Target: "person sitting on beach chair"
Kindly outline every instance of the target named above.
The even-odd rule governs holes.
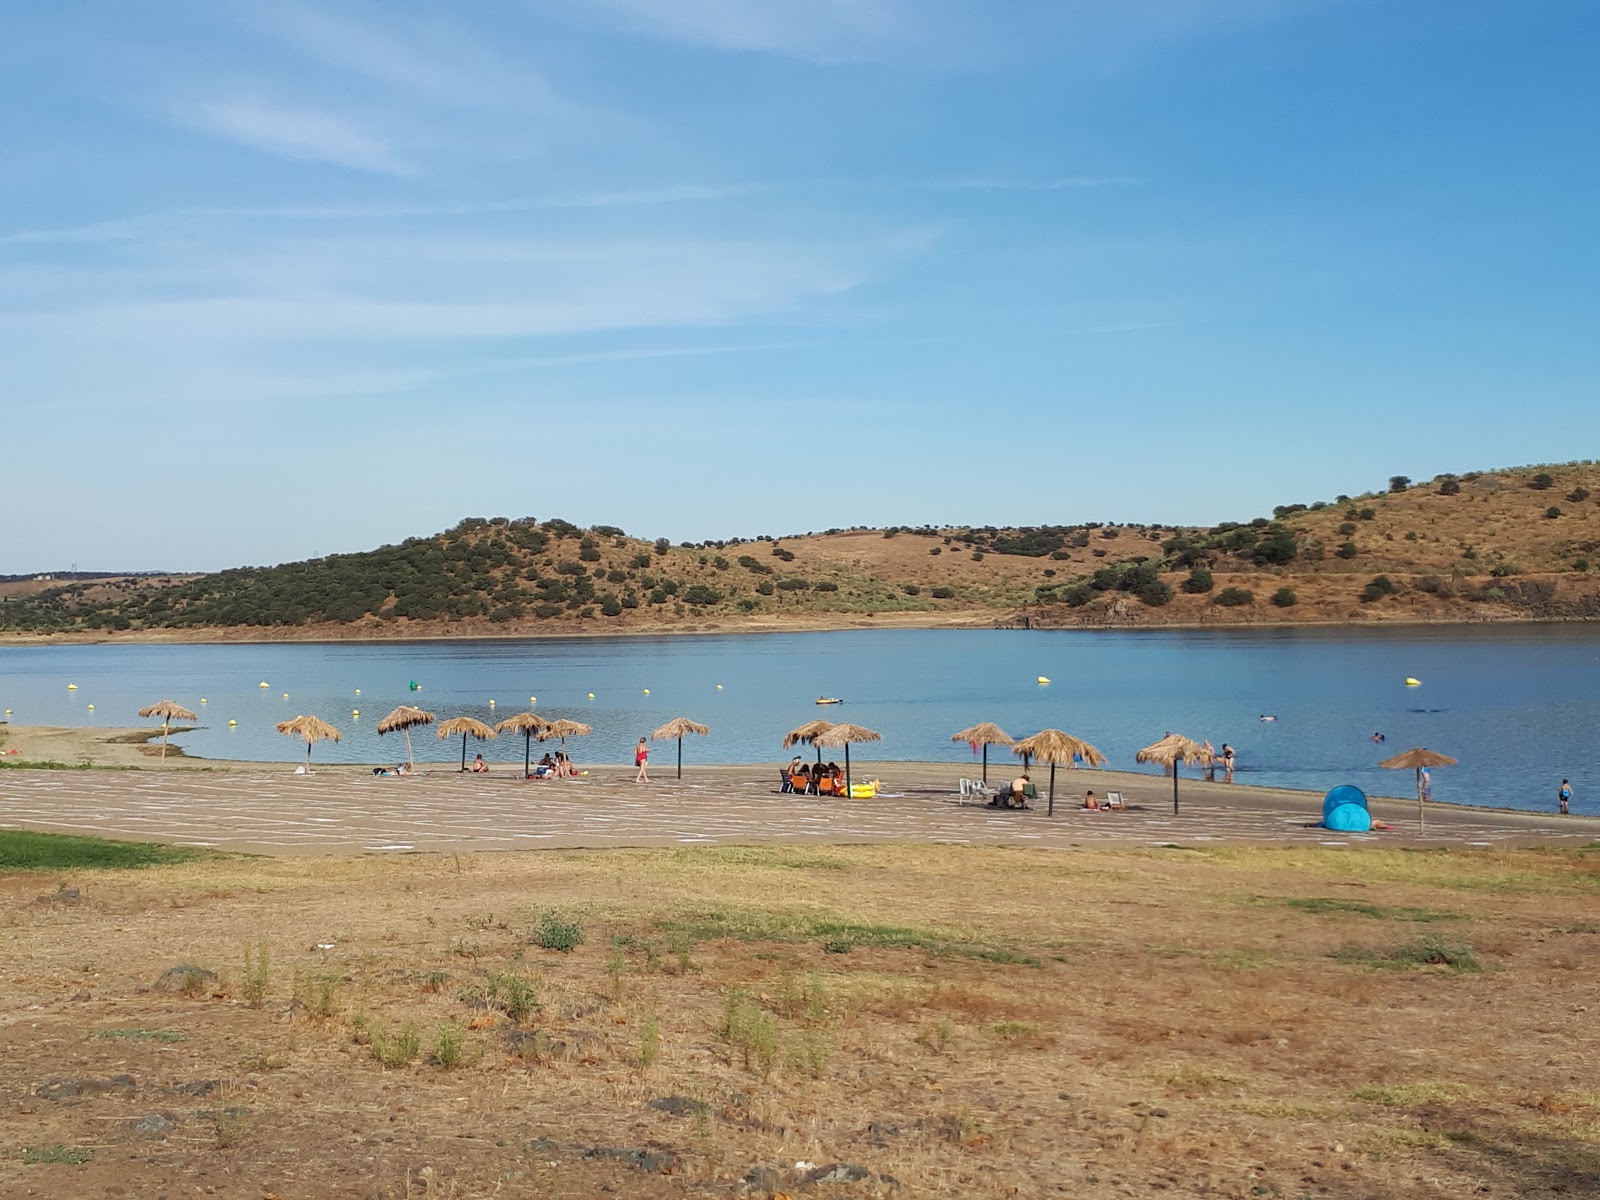
[[[814,792],[820,796],[831,796],[836,794],[836,781],[826,768],[822,768],[815,771],[814,782]]]
[[[1011,784],[1009,799],[1009,807],[1022,809],[1027,807],[1027,795],[1034,790],[1027,772],[1023,772],[1020,776],[1013,780]]]
[[[790,787],[793,792],[799,794],[806,794],[811,791],[812,785],[810,768],[803,763],[790,774]]]

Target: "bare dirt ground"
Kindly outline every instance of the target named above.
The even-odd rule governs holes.
[[[1600,1098],[1593,1077],[1600,989],[1588,967],[1600,942],[1600,861],[1591,850],[1268,847],[1038,849],[917,845],[805,846],[211,859],[138,871],[14,873],[0,878],[0,1050],[4,1059],[0,1196],[299,1197],[879,1196],[1570,1197],[1600,1192]],[[214,970],[185,989],[161,990],[162,973],[181,963]]]

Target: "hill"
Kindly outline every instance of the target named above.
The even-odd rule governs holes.
[[[1206,528],[1088,523],[1027,527],[850,529],[783,537],[682,544],[640,540],[610,526],[583,528],[562,519],[468,518],[446,532],[367,552],[201,575],[74,581],[26,595],[0,595],[0,630],[11,635],[259,638],[392,638],[792,628],[864,624],[1086,626],[1600,618],[1600,465],[1585,462],[1445,476],[1417,485],[1397,476],[1388,491],[1278,507],[1271,516]]]

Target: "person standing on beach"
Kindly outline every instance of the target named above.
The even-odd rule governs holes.
[[[1234,782],[1235,752],[1229,744],[1223,742],[1222,754],[1225,776],[1225,782],[1230,784]]]
[[[635,759],[637,767],[635,782],[649,782],[647,770],[649,751],[648,745],[645,737],[641,736],[635,751]]]
[[[1420,768],[1418,779],[1421,800],[1425,802],[1431,801],[1431,773],[1426,766]]]
[[[1565,777],[1561,783],[1558,793],[1558,807],[1560,815],[1569,815],[1572,796],[1572,790],[1568,781]]]

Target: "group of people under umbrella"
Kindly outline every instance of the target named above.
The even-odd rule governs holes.
[[[992,722],[984,722],[951,735],[951,741],[966,742],[982,752],[983,780],[987,785],[989,745],[1008,745],[1027,769],[1031,762],[1050,765],[1046,812],[1053,815],[1057,767],[1104,766],[1108,759],[1092,744],[1057,729],[1047,729],[1019,742]],[[461,770],[467,771],[467,739],[485,740],[506,733],[523,733],[525,740],[524,777],[532,777],[531,744],[559,738],[565,759],[565,738],[591,734],[592,726],[566,718],[548,720],[530,711],[514,715],[493,726],[467,715],[440,721],[436,735],[442,739],[459,735],[462,739]],[[845,760],[843,795],[851,795],[850,745],[881,740],[880,734],[861,725],[814,720],[790,731],[782,741],[785,749],[803,743],[816,747],[819,767],[823,747],[843,747]],[[1173,779],[1173,812],[1179,813],[1179,765],[1209,767],[1217,757],[1209,745],[1171,732],[1135,753],[1136,762],[1160,764]],[[1382,768],[1416,771],[1419,827],[1423,825],[1424,769],[1457,764],[1454,758],[1423,748],[1415,748],[1380,762]],[[315,742],[342,740],[339,729],[314,716],[302,715],[276,725],[278,733],[298,737],[307,744],[307,769]],[[435,723],[435,714],[403,704],[385,716],[376,727],[380,735],[399,730],[406,740],[408,768],[412,763],[411,728]],[[677,741],[677,776],[682,776],[682,742],[685,735],[708,735],[708,727],[681,716],[654,730],[651,739]],[[163,717],[162,756],[164,760],[171,720],[195,720],[195,714],[169,699],[139,710],[140,717]]]

